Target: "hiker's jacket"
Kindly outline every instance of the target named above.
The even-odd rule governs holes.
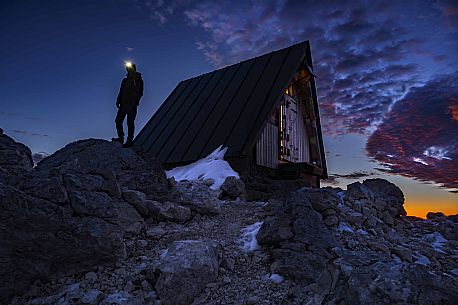
[[[117,99],[117,104],[119,105],[138,106],[141,98],[143,94],[143,81],[140,72],[136,72],[132,75],[127,75],[127,77],[122,80],[121,87]]]

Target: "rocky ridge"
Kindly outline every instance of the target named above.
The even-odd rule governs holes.
[[[229,177],[220,192],[209,189],[212,181],[176,181],[167,178],[161,166],[153,160],[130,149],[123,149],[115,143],[92,139],[71,143],[32,168],[30,150],[5,135],[0,136],[0,304],[153,304],[157,305],[218,304],[454,304],[457,299],[458,253],[458,225],[456,217],[448,217],[438,213],[428,215],[428,221],[405,216],[402,191],[386,180],[372,179],[349,185],[346,191],[331,188],[315,189],[299,187],[285,196],[272,193],[281,188],[275,186],[255,195],[261,198],[276,198],[265,201],[248,201],[242,181]]]

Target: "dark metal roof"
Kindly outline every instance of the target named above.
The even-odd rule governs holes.
[[[207,155],[220,145],[229,148],[225,156],[235,156],[247,154],[253,146],[267,117],[281,97],[283,93],[299,66],[306,56],[310,55],[309,43],[306,41],[299,44],[258,57],[180,82],[174,90],[136,137],[135,145],[164,163],[173,163],[194,161]],[[311,59],[307,58],[307,62],[311,66]]]

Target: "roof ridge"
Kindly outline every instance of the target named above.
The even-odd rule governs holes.
[[[273,54],[274,53],[280,52],[298,45],[305,44],[309,44],[309,40],[307,40],[300,42],[291,44],[290,46],[275,50],[268,53],[264,53],[264,54],[249,58],[250,59],[243,60],[239,62],[224,66],[225,67],[218,68],[218,69],[207,72],[182,80],[181,82],[187,81],[197,77],[203,76],[210,73],[214,73],[214,72],[234,66],[257,58],[262,57]]]

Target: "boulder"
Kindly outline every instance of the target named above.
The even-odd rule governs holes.
[[[374,195],[369,188],[365,185],[359,182],[355,182],[353,183],[352,183],[347,186],[347,190],[345,194],[345,199],[350,200],[348,199],[357,200],[373,200],[374,196]]]
[[[92,210],[90,204],[85,205],[80,203],[82,213],[78,215],[71,209],[42,199],[33,197],[12,187],[0,184],[0,200],[2,204],[0,212],[0,298],[4,301],[14,294],[21,294],[30,283],[39,278],[45,279],[60,275],[66,275],[91,269],[95,266],[112,263],[126,256],[125,249],[123,242],[123,231],[120,226],[107,220],[104,213]]]
[[[156,160],[147,156],[141,156],[132,149],[122,149],[119,144],[98,139],[88,139],[70,143],[50,156],[41,161],[36,167],[37,171],[48,172],[95,174],[103,177],[105,181],[102,187],[108,193],[112,196],[119,198],[120,194],[118,185],[131,190],[137,190],[146,194],[151,198],[164,199],[169,193],[168,182],[163,168]]]
[[[355,263],[344,258],[337,263],[341,268],[341,276],[330,300],[329,304],[389,304],[419,304],[423,305],[430,304],[453,304],[458,298],[458,294],[456,288],[456,283],[454,279],[445,275],[436,275],[428,271],[426,267],[418,264],[405,264],[371,254],[372,259],[363,258],[369,254],[359,250],[356,255],[362,260],[360,264],[355,265]]]
[[[158,295],[163,305],[188,305],[204,290],[206,285],[215,281],[218,276],[219,262],[219,257],[221,250],[219,243],[214,241],[185,240],[183,241],[176,241],[163,253],[159,262],[156,268],[157,279],[155,286]]]
[[[368,179],[363,181],[363,183],[371,192],[375,196],[374,204],[377,209],[381,210],[386,209],[390,213],[393,218],[398,218],[401,216],[406,216],[406,212],[403,206],[404,202],[404,196],[401,190],[394,184],[384,179]]]
[[[152,218],[159,222],[164,221],[171,221],[181,223],[189,221],[192,217],[190,208],[176,204],[177,203],[167,202],[162,203],[148,200],[145,203],[147,207]]]
[[[146,217],[148,216],[149,212],[148,205],[147,207],[146,201],[147,199],[145,194],[141,192],[132,190],[123,190],[122,193],[122,197],[130,204],[134,207],[141,216]]]
[[[335,239],[335,233],[328,228],[323,221],[322,216],[313,208],[312,202],[319,201],[320,194],[323,198],[333,198],[334,193],[328,190],[322,190],[318,191],[314,189],[303,188],[289,195],[283,204],[277,204],[274,211],[271,216],[266,219],[262,225],[257,236],[258,244],[270,246],[272,250],[272,256],[273,262],[271,266],[271,272],[279,274],[291,280],[309,284],[319,279],[324,279],[329,273],[328,267],[331,256],[331,249],[339,246],[339,242]],[[333,220],[332,225],[337,224]]]
[[[245,185],[242,180],[241,180],[234,176],[230,176],[225,179],[225,180],[221,187],[222,192],[221,193],[221,198],[226,199],[224,198],[235,200],[245,192]]]
[[[58,168],[67,163],[73,163],[75,166],[74,171],[79,170],[88,173],[101,173],[105,172],[109,169],[119,172],[123,170],[132,169],[140,169],[148,164],[136,153],[130,149],[120,149],[119,146],[105,140],[95,139],[88,139],[74,142],[67,145],[42,161],[36,166],[37,170],[50,170]]]
[[[172,187],[169,201],[178,203],[178,204],[189,207],[193,212],[198,213],[202,215],[210,215],[219,214],[221,210],[220,203],[218,196],[218,191],[215,191],[206,186],[201,183],[193,181],[181,181],[176,183],[176,185]]]
[[[444,214],[445,213],[439,212],[428,212],[426,216],[427,219],[438,219],[436,218],[442,219],[446,217]]]
[[[118,214],[116,220],[119,224],[122,229],[127,233],[138,234],[142,229],[144,225],[144,220],[134,207],[126,202],[121,200],[114,200],[113,204]]]

